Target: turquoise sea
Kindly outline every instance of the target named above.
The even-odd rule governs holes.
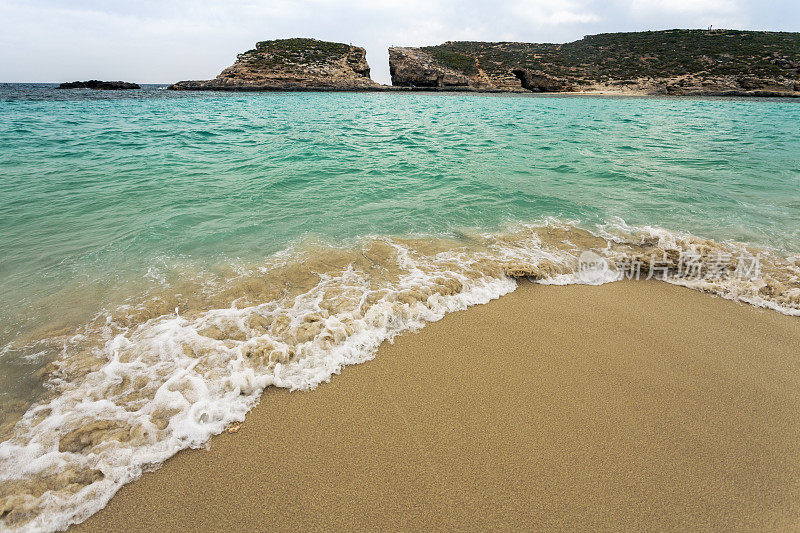
[[[747,279],[684,280],[674,268],[668,280],[790,314],[800,312],[800,101],[760,99],[702,99],[471,94],[293,93],[235,94],[170,92],[157,85],[130,92],[58,91],[47,85],[0,85],[0,421],[0,497],[24,494],[0,520],[0,527],[49,530],[80,520],[102,507],[119,487],[182,448],[199,446],[246,414],[265,386],[311,389],[347,365],[371,358],[379,342],[457,309],[485,302],[514,289],[516,276],[530,276],[544,283],[575,283],[579,255],[588,250],[610,259],[613,270],[600,282],[618,280],[625,258],[697,252],[702,258],[746,254],[763,258],[762,270]]]

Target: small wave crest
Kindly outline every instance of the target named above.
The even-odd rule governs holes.
[[[307,245],[281,253],[262,264],[239,268],[234,274],[179,291],[163,288],[103,313],[94,321],[66,334],[39,339],[61,347],[61,355],[42,372],[46,393],[0,429],[0,525],[7,530],[57,530],[83,520],[104,506],[119,488],[182,449],[200,447],[234,423],[241,422],[269,385],[304,391],[330,379],[345,366],[370,360],[382,342],[469,306],[488,302],[515,289],[515,278],[530,278],[544,284],[603,283],[637,277],[651,277],[800,316],[800,257],[788,257],[736,243],[722,243],[656,228],[633,228],[620,221],[590,231],[552,220],[543,224],[519,226],[500,233],[465,232],[454,239],[370,237],[351,247]],[[758,271],[741,272],[742,257],[758,259]]]

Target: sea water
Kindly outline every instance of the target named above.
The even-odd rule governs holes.
[[[57,90],[47,85],[0,85],[0,529],[53,530],[84,519],[103,506],[119,487],[185,447],[197,447],[246,415],[268,385],[310,390],[348,365],[369,360],[381,342],[459,309],[486,302],[513,290],[521,276],[543,283],[606,283],[629,277],[654,277],[789,314],[800,313],[800,101],[759,99],[679,99],[525,95],[344,93],[177,93],[152,85],[138,91]],[[588,277],[580,268],[587,253],[605,266]]]

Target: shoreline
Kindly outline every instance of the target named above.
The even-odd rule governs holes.
[[[293,529],[322,528],[520,527],[563,528],[778,528],[793,525],[800,510],[800,365],[800,323],[794,318],[662,282],[617,282],[600,286],[545,286],[524,282],[514,292],[489,303],[457,312],[380,347],[376,359],[350,368],[308,394],[269,388],[236,433],[213,437],[209,450],[186,450],[166,461],[162,467],[123,487],[106,507],[73,531],[222,528],[228,526]]]
[[[481,89],[466,87],[415,87],[384,85],[367,88],[283,87],[278,88],[256,87],[227,87],[223,86],[209,87],[198,86],[189,88],[176,87],[177,84],[168,84],[166,90],[181,92],[218,92],[241,93],[276,92],[321,92],[344,93],[450,93],[527,95],[548,96],[558,95],[581,96],[614,96],[637,97],[687,98],[698,97],[741,98],[770,98],[793,99],[800,98],[800,92],[793,93],[776,91],[718,91],[700,92],[689,94],[676,94],[627,91],[537,91],[521,90]]]

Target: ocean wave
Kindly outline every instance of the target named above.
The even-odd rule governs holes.
[[[31,405],[3,407],[18,412],[0,427],[0,527],[7,530],[40,531],[64,529],[101,509],[119,488],[183,449],[202,447],[214,435],[241,421],[269,386],[307,391],[328,380],[345,366],[370,360],[381,343],[472,305],[485,303],[514,290],[519,277],[545,284],[601,284],[629,278],[656,278],[792,315],[800,315],[800,256],[787,256],[733,242],[722,243],[652,227],[630,227],[620,220],[589,230],[553,219],[537,225],[520,225],[501,232],[463,232],[456,237],[367,237],[348,247],[317,244],[298,245],[259,264],[240,267],[232,274],[178,288],[163,284],[144,296],[103,312],[80,328],[38,339],[32,345],[47,343],[60,347],[60,357],[42,370],[46,393]]]

